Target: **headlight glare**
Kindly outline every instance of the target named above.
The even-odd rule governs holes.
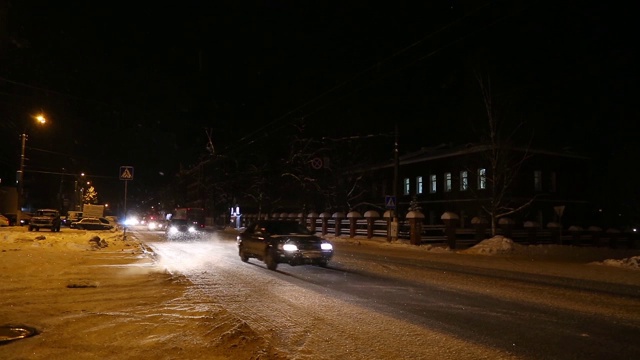
[[[298,247],[294,244],[284,244],[283,246],[283,250],[288,251],[297,251],[298,249]]]
[[[332,244],[328,243],[322,243],[321,245],[321,249],[324,250],[332,250],[333,248]]]

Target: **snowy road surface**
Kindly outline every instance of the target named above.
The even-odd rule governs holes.
[[[336,256],[328,268],[280,265],[277,271],[269,271],[262,262],[252,258],[248,264],[240,261],[234,239],[209,233],[200,241],[166,241],[161,233],[137,232],[136,236],[152,248],[158,263],[172,273],[184,275],[192,284],[189,297],[203,304],[223,307],[242,320],[253,331],[265,337],[284,357],[296,359],[455,359],[551,358],[556,359],[628,359],[640,354],[637,340],[640,336],[640,287],[620,281],[610,282],[609,278],[624,279],[630,270],[612,269],[579,263],[526,262],[519,259],[419,252],[410,249],[375,246],[362,246],[347,242],[335,242]]]

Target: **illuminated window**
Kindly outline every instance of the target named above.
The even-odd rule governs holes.
[[[423,178],[422,176],[418,176],[416,179],[416,193],[418,194],[422,194],[423,192]]]
[[[436,193],[437,191],[437,176],[435,175],[430,175],[430,193]]]
[[[468,171],[464,170],[460,172],[460,189],[461,191],[465,191],[468,190]]]
[[[535,191],[542,191],[542,172],[538,170],[537,170],[535,171],[534,172],[534,187]]]
[[[409,195],[410,193],[410,180],[409,178],[405,178],[404,181],[404,195]]]
[[[486,189],[486,170],[485,168],[482,168],[478,169],[478,189]]]
[[[452,189],[452,174],[449,172],[448,172],[444,174],[444,191],[446,192],[450,192]]]

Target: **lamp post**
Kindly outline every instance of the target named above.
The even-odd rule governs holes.
[[[20,168],[18,174],[18,196],[16,218],[16,223],[17,225],[21,224],[22,216],[22,207],[24,192],[23,179],[24,181],[24,172],[25,152],[27,136],[25,129],[21,135],[21,147]],[[35,116],[36,121],[41,124],[46,124],[46,119],[42,114]]]

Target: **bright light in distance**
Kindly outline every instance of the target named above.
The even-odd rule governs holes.
[[[283,250],[288,251],[297,251],[298,249],[298,247],[294,244],[284,244],[283,246]]]
[[[333,249],[332,244],[328,243],[322,243],[321,245],[321,249],[324,250],[331,250]]]
[[[191,226],[188,228],[188,232],[192,233],[196,232],[196,231],[195,227]]]
[[[177,227],[173,226],[172,225],[169,229],[169,232],[172,234],[174,234],[178,232],[178,231]]]
[[[139,223],[138,219],[135,217],[130,217],[126,219],[124,223],[126,225],[138,225]]]

